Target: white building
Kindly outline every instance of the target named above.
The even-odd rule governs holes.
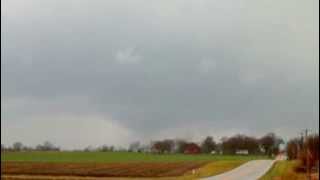
[[[237,150],[236,153],[238,155],[248,155],[249,154],[248,150],[243,150],[245,149],[241,150]]]

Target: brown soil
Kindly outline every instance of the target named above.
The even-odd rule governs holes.
[[[10,177],[14,177],[19,178],[19,176],[24,177],[26,180],[28,176],[32,177],[37,176],[45,176],[47,177],[52,176],[54,177],[59,176],[63,179],[66,175],[69,179],[73,176],[78,177],[168,177],[179,176],[184,174],[188,171],[204,166],[205,162],[188,162],[166,163],[51,163],[29,162],[6,162],[1,164],[1,173],[6,179],[10,179]]]

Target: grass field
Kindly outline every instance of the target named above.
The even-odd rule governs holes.
[[[93,162],[97,163],[102,162],[106,163],[107,162],[163,162],[171,162],[194,161],[211,161],[242,160],[265,159],[268,157],[264,156],[243,156],[221,155],[209,155],[203,154],[195,155],[173,154],[163,154],[163,155],[143,153],[119,152],[6,152],[1,154],[1,161],[13,161],[36,162]]]
[[[299,162],[297,161],[279,161],[275,163],[275,165],[259,180],[287,180],[285,179],[294,180],[307,180],[306,174],[304,173],[298,173],[294,170],[298,165]],[[315,177],[314,179],[316,179]]]
[[[24,178],[31,175],[31,179],[37,179],[42,176],[46,178],[54,179],[59,176],[75,176],[82,177],[86,176],[91,177],[168,177],[164,179],[174,176],[177,179],[196,179],[200,177],[205,177],[219,174],[232,169],[250,160],[259,159],[266,159],[266,156],[242,156],[220,155],[203,155],[165,154],[161,155],[157,154],[138,153],[118,152],[7,152],[1,154],[1,171],[10,179],[22,175]],[[193,171],[197,173],[190,173]]]

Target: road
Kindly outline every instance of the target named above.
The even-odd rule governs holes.
[[[250,161],[238,167],[225,173],[219,175],[206,178],[202,179],[205,180],[256,180],[263,176],[272,166],[273,164],[276,160],[252,160],[254,161]]]

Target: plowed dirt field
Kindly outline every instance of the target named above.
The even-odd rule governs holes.
[[[20,175],[45,176],[66,176],[99,177],[168,177],[179,176],[193,169],[197,169],[207,163],[205,162],[185,162],[163,163],[54,163],[32,162],[5,162],[1,164],[1,175]]]

